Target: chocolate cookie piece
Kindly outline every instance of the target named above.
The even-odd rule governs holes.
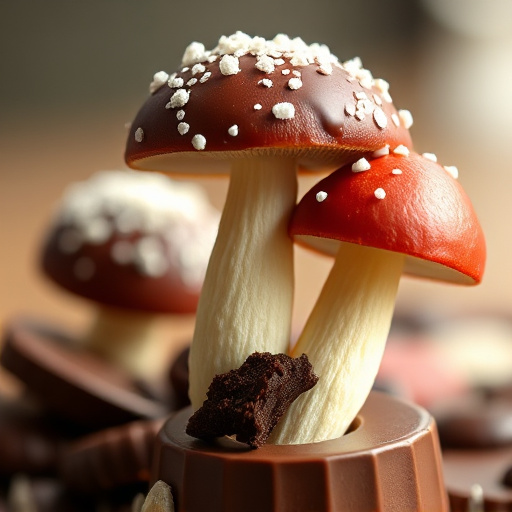
[[[292,402],[302,393],[312,388],[318,380],[306,355],[294,359],[284,354],[253,353],[240,368],[215,377],[207,393],[207,398],[202,407],[193,414],[188,423],[186,431],[191,436],[207,440],[226,435],[236,435],[237,440],[247,444],[252,448],[256,448],[264,444],[278,421]]]

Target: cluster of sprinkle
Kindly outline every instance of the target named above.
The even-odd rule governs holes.
[[[180,122],[177,128],[181,136],[190,132],[190,126],[185,120],[184,108],[189,101],[193,85],[207,82],[212,74],[206,67],[216,61],[221,73],[226,76],[235,75],[241,72],[239,58],[248,54],[256,57],[255,68],[269,76],[286,63],[285,58],[294,69],[281,69],[281,75],[290,76],[286,86],[291,90],[298,90],[303,86],[300,68],[314,64],[318,73],[324,75],[331,75],[335,66],[348,73],[349,81],[356,81],[364,88],[368,89],[368,94],[362,90],[354,94],[354,101],[345,104],[345,113],[360,121],[364,120],[366,116],[372,116],[375,124],[379,129],[385,129],[388,125],[388,119],[382,107],[383,102],[391,103],[392,99],[389,93],[389,85],[385,80],[373,78],[371,72],[363,67],[360,59],[356,58],[342,63],[330,51],[326,45],[315,43],[308,45],[300,38],[291,38],[281,33],[271,40],[267,40],[261,37],[252,37],[239,31],[229,36],[222,36],[213,50],[206,50],[202,43],[194,42],[187,47],[182,59],[181,72],[190,72],[193,77],[186,81],[178,73],[168,74],[162,71],[155,74],[149,90],[152,94],[166,84],[174,90],[165,108],[176,110],[176,117]],[[271,110],[276,119],[281,120],[293,119],[295,115],[295,106],[288,102],[274,104]],[[401,110],[391,116],[392,122],[398,127],[402,124],[407,130],[413,123],[412,116],[408,110]],[[206,150],[207,141],[204,134],[194,134],[191,141],[196,150]],[[272,88],[275,82],[267,76],[257,83],[263,87]],[[135,132],[135,140],[141,143],[144,139],[143,128],[138,127]],[[234,137],[238,135],[238,126],[228,129],[228,134]],[[262,110],[262,105],[258,103],[253,106],[255,111]]]
[[[353,173],[360,173],[368,171],[371,169],[371,163],[366,158],[362,157],[352,164],[351,169]],[[410,152],[408,148],[403,145],[399,145],[392,150],[393,154],[405,157],[409,156]],[[384,156],[390,154],[390,149],[389,145],[387,145],[372,153],[372,159],[379,158]],[[458,177],[458,169],[454,166],[443,166],[446,171],[456,180]],[[374,191],[374,195],[377,199],[381,200],[386,197],[386,191],[380,187]],[[328,193],[324,191],[319,191],[316,195],[317,202],[322,202],[326,200],[328,196]],[[423,153],[422,155],[424,158],[433,162],[437,162],[437,156],[432,153]],[[404,172],[398,168],[394,168],[391,172],[392,175],[400,175]]]
[[[129,265],[142,275],[154,278],[162,277],[171,269],[177,269],[185,286],[195,289],[200,288],[217,229],[219,213],[210,205],[204,192],[196,185],[173,181],[160,174],[129,171],[105,171],[94,174],[89,180],[71,185],[65,193],[59,208],[56,225],[62,227],[58,241],[58,248],[62,253],[75,256],[73,271],[76,278],[83,281],[92,279],[96,271],[96,261],[79,253],[84,245],[99,245],[111,242],[109,255],[114,263],[125,266]]]

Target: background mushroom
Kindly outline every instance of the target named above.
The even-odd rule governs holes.
[[[41,263],[44,273],[56,283],[76,295],[87,298],[97,304],[95,321],[82,340],[83,347],[139,377],[150,375],[161,365],[161,355],[165,350],[160,337],[156,335],[155,320],[158,314],[190,314],[195,312],[209,255],[216,235],[219,215],[200,188],[191,184],[173,181],[162,175],[136,173],[132,171],[105,171],[93,175],[89,180],[74,184],[66,191],[42,248]]]
[[[408,129],[412,121],[409,112],[394,109],[386,81],[374,79],[357,58],[342,64],[323,44],[306,45],[300,38],[291,39],[281,34],[270,41],[238,32],[221,38],[216,48],[208,52],[201,43],[192,43],[185,51],[181,69],[172,74],[157,73],[150,87],[152,94],[137,114],[129,134],[125,158],[129,166],[137,169],[181,173],[230,173],[231,180],[215,246],[211,256],[197,315],[196,329],[190,355],[190,397],[195,409],[202,404],[213,376],[237,367],[254,351],[287,352],[289,343],[293,290],[293,246],[287,234],[287,224],[296,200],[296,174],[299,167],[318,170],[333,169],[363,154],[384,150],[388,145],[411,144]]]
[[[468,285],[480,283],[483,273],[486,253],[483,233],[469,199],[456,179],[456,168],[439,166],[433,155],[421,156],[398,147],[389,154],[369,161],[364,159],[343,167],[320,182],[307,193],[296,208],[289,230],[297,242],[337,257],[318,300],[294,349],[293,354],[307,354],[319,378],[316,388],[297,400],[291,407],[273,435],[273,442],[280,444],[315,442],[338,437],[345,432],[366,399],[378,370],[390,326],[399,279],[402,272],[417,276]]]

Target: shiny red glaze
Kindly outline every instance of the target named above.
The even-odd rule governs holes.
[[[353,172],[350,165],[344,166],[321,181],[308,192],[297,206],[290,224],[290,232],[299,242],[334,256],[339,246],[339,241],[353,243],[406,254],[405,271],[415,275],[465,284],[476,284],[481,281],[485,267],[486,249],[483,232],[471,203],[458,181],[449,174],[443,166],[415,153],[404,156],[390,154],[370,161],[371,169],[361,172]],[[378,199],[374,193],[380,187],[387,193],[383,199]],[[318,201],[316,197],[321,190],[328,194],[324,201]],[[403,174],[392,174],[394,168],[400,169]]]
[[[176,88],[164,85],[148,98],[133,121],[128,137],[125,158],[128,165],[135,168],[183,173],[191,170],[193,164],[188,157],[211,157],[213,152],[217,158],[225,158],[226,153],[244,151],[262,154],[280,152],[296,156],[302,166],[310,168],[331,164],[342,165],[357,154],[371,152],[389,143],[393,148],[400,143],[412,147],[408,130],[401,124],[397,127],[390,116],[398,114],[393,104],[385,101],[377,88],[367,89],[340,67],[334,66],[332,75],[319,74],[317,64],[294,68],[288,60],[268,75],[255,67],[256,57],[247,54],[239,59],[241,71],[237,75],[223,76],[219,70],[219,61],[204,64],[211,75],[203,84],[199,81],[203,74],[193,76],[191,70],[177,73],[186,82],[194,77],[199,80],[196,84],[183,87],[190,91],[189,101],[183,107],[165,108]],[[354,93],[365,92],[375,108],[375,94],[382,99],[382,108],[387,118],[387,126],[383,129],[378,127],[370,113],[362,121],[346,113],[345,106],[356,102]],[[291,102],[295,108],[294,119],[276,119],[271,108],[279,102]],[[216,167],[209,159],[193,172],[209,173],[224,172],[226,167]],[[183,120],[191,126],[187,134],[181,136],[177,128],[179,123],[176,114],[182,108],[186,114]],[[293,76],[293,70],[301,71],[302,88],[291,90],[287,83]],[[206,137],[206,147],[202,152],[193,148],[191,140],[196,133]],[[136,142],[135,133],[140,127],[144,134],[142,142]],[[238,125],[238,135],[232,137],[227,130],[234,125]],[[259,82],[263,79],[272,79],[273,87],[267,87]],[[254,110],[254,104],[261,104],[261,110]],[[284,68],[292,71],[286,75],[281,74]],[[168,154],[164,159],[157,155]]]

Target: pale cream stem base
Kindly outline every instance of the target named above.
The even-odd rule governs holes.
[[[209,263],[198,308],[195,331],[189,359],[190,377],[189,395],[194,409],[199,408],[205,399],[207,390],[214,376],[239,367],[252,352],[287,353],[290,335],[293,294],[293,244],[287,233],[288,222],[296,201],[297,189],[296,166],[295,161],[278,158],[262,158],[238,161],[233,166],[228,193],[219,228],[218,236]]]
[[[83,347],[125,370],[133,376],[150,378],[161,366],[162,353],[166,353],[161,334],[158,333],[156,315],[137,311],[128,311],[105,307],[99,307],[91,327],[82,340]]]
[[[305,393],[294,402],[274,431],[270,440],[273,444],[297,444],[317,442],[336,438],[344,434],[365,401],[371,389],[378,370],[389,331],[399,281],[403,266],[403,255],[352,244],[344,244],[340,249],[333,267],[316,304],[293,351],[294,357],[306,353],[319,379],[315,387]]]

